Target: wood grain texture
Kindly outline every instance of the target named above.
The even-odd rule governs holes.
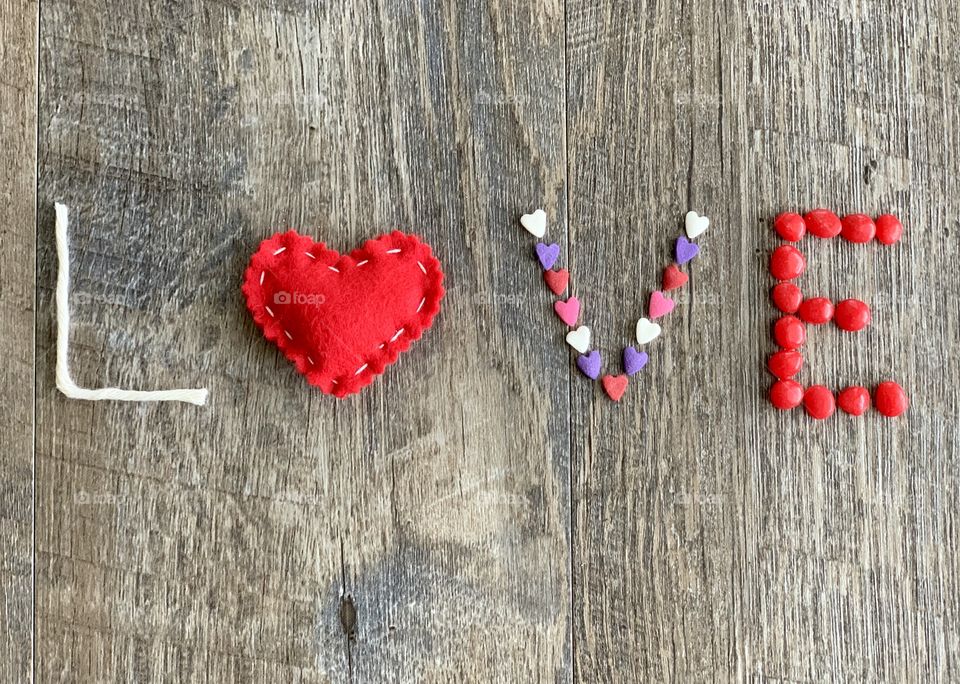
[[[65,672],[80,680],[160,681],[374,681],[553,680],[570,671],[568,374],[566,352],[558,346],[547,355],[516,331],[532,308],[527,243],[514,224],[518,209],[546,198],[558,212],[563,198],[563,13],[561,4],[493,3],[464,10],[456,1],[426,5],[392,1],[363,3],[153,3],[45,2],[42,8],[40,289],[38,459],[38,680],[48,681]],[[261,239],[290,225],[344,250],[394,226],[418,232],[432,244],[447,270],[448,296],[435,328],[361,397],[341,402],[313,391],[251,323],[238,289],[242,269]],[[209,385],[209,408],[68,402],[54,392],[50,286],[54,276],[50,203],[58,199],[74,207],[73,365],[78,384],[150,387]],[[517,26],[537,26],[534,37],[514,31]],[[529,377],[545,361],[553,372]]]
[[[37,3],[21,0],[0,0],[0,151],[0,275],[0,354],[4,358],[0,366],[0,413],[5,417],[0,436],[0,682],[28,681],[33,667],[33,547],[35,308],[34,302],[37,147],[36,143],[37,99]]]
[[[36,382],[36,681],[951,681],[960,678],[958,361],[960,166],[960,8],[950,0],[820,2],[547,0],[315,3],[296,0],[106,2],[51,0],[40,8],[38,84],[31,80],[29,6],[0,0],[2,141],[25,154],[4,160],[0,310],[10,426],[2,438],[3,626],[0,679],[21,680],[30,667],[30,486]],[[241,273],[260,238],[294,226],[342,250],[394,227],[418,232],[434,246],[447,271],[448,296],[434,329],[388,373],[356,398],[338,402],[309,388],[252,324],[238,291]],[[802,380],[837,387],[894,377],[907,387],[914,405],[903,420],[836,418],[821,424],[769,408],[763,364],[772,347],[766,266],[777,212],[824,205],[841,212],[898,213],[908,227],[905,241],[892,248],[806,240],[805,292],[870,301],[875,323],[858,336],[812,330]],[[691,207],[714,222],[647,368],[616,406],[576,373],[517,216],[542,204],[608,369],[612,371]],[[209,407],[65,401],[55,387],[53,201],[73,207],[72,369],[79,384],[153,388],[208,385]],[[33,289],[33,179],[39,169],[36,316]],[[24,67],[12,88],[8,63]],[[38,123],[29,107],[39,89]]]
[[[613,411],[590,386],[574,383],[572,411],[574,642],[576,678],[585,681],[948,681],[958,678],[957,457],[957,321],[956,274],[943,269],[957,259],[960,112],[954,104],[959,84],[956,3],[628,3],[569,0],[569,242],[574,271],[591,275],[583,291],[604,350],[613,355],[628,338],[688,207],[714,218],[690,282],[632,399]],[[809,240],[802,244],[811,264],[800,283],[809,294],[862,297],[874,307],[874,325],[856,337],[825,329],[811,333],[802,381],[835,387],[898,378],[910,391],[914,406],[904,420],[836,418],[818,425],[799,412],[779,415],[765,403],[764,357],[772,350],[766,258],[777,242],[770,223],[778,212],[819,206],[843,212],[898,213],[908,226],[905,241],[891,248]]]

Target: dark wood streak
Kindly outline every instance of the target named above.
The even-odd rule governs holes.
[[[37,4],[24,0],[1,0],[0,5],[0,195],[0,353],[0,413],[4,418],[0,438],[0,682],[28,681],[33,665],[33,544],[34,432],[35,304],[34,300],[36,200],[37,50]]]

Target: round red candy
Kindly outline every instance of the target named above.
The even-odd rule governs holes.
[[[789,410],[798,407],[803,400],[804,392],[803,387],[795,381],[791,380],[782,380],[775,383],[771,388],[769,392],[769,397],[770,401],[777,409],[784,410]]]
[[[850,386],[841,391],[837,397],[837,404],[841,410],[850,415],[855,416],[861,416],[869,409],[871,401],[869,393],[866,388],[858,386]]]
[[[769,267],[771,274],[779,280],[790,280],[795,278],[802,274],[806,267],[806,262],[802,253],[797,249],[791,245],[782,245],[775,249],[771,256]]]
[[[820,209],[808,213],[804,218],[807,230],[812,234],[821,238],[831,238],[836,236],[841,233],[842,225],[840,218],[834,213],[827,210]]]
[[[795,213],[785,213],[778,216],[775,220],[774,227],[776,232],[784,239],[793,242],[800,241],[806,232],[806,226],[802,217]]]
[[[876,239],[884,245],[892,245],[901,239],[903,232],[903,226],[899,219],[895,216],[887,214],[879,217],[876,221]]]
[[[776,321],[774,325],[773,332],[774,339],[779,346],[788,350],[793,350],[799,348],[804,344],[806,337],[805,326],[799,319],[791,315],[785,315]]]
[[[853,299],[847,299],[837,303],[835,310],[833,319],[836,325],[844,331],[853,332],[859,331],[866,327],[871,321],[871,314],[869,306],[865,303],[859,300]]]
[[[821,325],[827,323],[833,318],[834,312],[834,305],[830,299],[821,297],[805,299],[798,308],[798,315],[805,323],[817,325]]]
[[[888,381],[882,383],[876,388],[874,396],[874,403],[877,410],[883,415],[887,417],[897,417],[903,414],[908,409],[909,403],[908,399],[902,387],[897,383]]]
[[[854,214],[842,218],[842,225],[841,236],[849,242],[861,244],[866,243],[872,240],[876,233],[876,225],[870,216],[862,214]]]
[[[774,304],[782,313],[793,314],[797,312],[803,298],[802,292],[795,284],[788,282],[782,282],[773,287],[771,294]]]
[[[799,352],[792,350],[783,350],[775,353],[770,356],[768,360],[768,368],[772,374],[780,380],[785,380],[790,379],[798,374],[802,366],[803,360],[802,356]]]
[[[810,386],[804,393],[803,398],[804,408],[810,416],[818,420],[822,420],[830,417],[834,413],[836,404],[833,393],[827,388],[821,385]]]

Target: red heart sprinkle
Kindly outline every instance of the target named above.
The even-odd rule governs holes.
[[[797,312],[803,298],[801,290],[794,283],[785,282],[778,284],[772,288],[771,294],[774,304],[782,313],[793,314]]]
[[[255,322],[306,377],[309,383],[338,398],[355,393],[372,382],[430,327],[444,294],[443,272],[430,247],[415,236],[397,231],[368,241],[345,256],[292,230],[263,241],[246,269],[242,290]]]
[[[869,409],[871,401],[869,393],[866,388],[859,386],[850,386],[841,391],[837,397],[837,406],[846,413],[853,416],[861,416]]]
[[[689,280],[689,276],[678,268],[675,264],[671,264],[663,270],[662,281],[662,287],[663,291],[668,291],[676,289],[686,284]]]
[[[609,375],[604,375],[601,380],[603,388],[609,397],[616,402],[620,401],[627,388],[628,382],[628,378],[624,375],[613,376]]]
[[[549,289],[556,295],[561,295],[567,287],[569,280],[569,272],[565,269],[549,270],[543,272],[543,277]]]

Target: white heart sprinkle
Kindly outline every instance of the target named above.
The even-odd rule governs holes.
[[[642,318],[638,321],[636,333],[637,337],[637,342],[641,345],[647,344],[655,339],[661,334],[662,330],[660,325],[652,322],[647,318]]]
[[[589,348],[591,339],[591,330],[586,326],[581,326],[577,329],[569,332],[566,336],[566,340],[569,345],[582,354],[587,352]]]
[[[705,216],[700,216],[696,211],[691,211],[686,215],[685,224],[685,231],[689,239],[694,239],[705,232],[708,228],[710,224],[709,218]]]
[[[530,233],[538,239],[543,238],[546,232],[547,220],[547,216],[544,210],[538,209],[532,214],[526,214],[521,217],[520,222],[523,227]]]

